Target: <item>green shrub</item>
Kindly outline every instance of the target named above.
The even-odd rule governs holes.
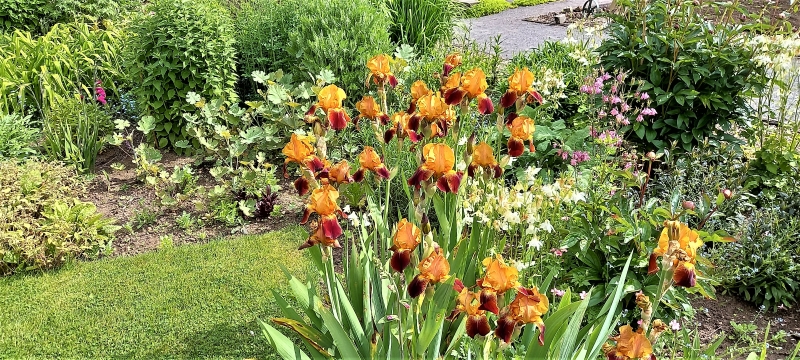
[[[12,160],[0,161],[0,186],[3,190],[3,196],[0,200],[0,274],[37,269],[53,268],[72,258],[95,258],[109,251],[114,232],[118,229],[111,220],[100,215],[93,204],[80,201],[78,198],[84,191],[74,172],[69,169],[59,165],[31,160],[20,163]]]
[[[35,34],[46,34],[54,24],[76,21],[85,16],[98,20],[109,19],[117,20],[127,11],[132,9],[141,3],[135,0],[4,0],[0,0],[0,30],[10,30],[17,29],[31,32]]]
[[[52,160],[61,161],[75,166],[79,173],[89,173],[93,171],[97,155],[101,149],[103,143],[101,139],[113,129],[111,118],[95,101],[86,101],[74,97],[57,101],[45,115],[42,132],[44,139],[44,149],[46,153]]]
[[[182,114],[192,109],[192,105],[185,102],[187,93],[193,91],[209,98],[223,98],[229,101],[236,101],[237,97],[234,88],[236,82],[234,41],[232,22],[225,8],[211,1],[171,0],[156,0],[147,7],[148,14],[131,21],[132,38],[128,48],[128,69],[134,85],[133,91],[143,112],[154,117],[156,121],[154,136],[160,148],[170,146],[180,153],[189,148],[186,139],[186,131]]]
[[[800,244],[797,240],[800,236],[800,221],[796,218],[788,218],[782,213],[773,209],[761,209],[741,224],[738,242],[718,245],[713,251],[714,256],[712,260],[719,266],[714,275],[719,277],[726,291],[741,297],[757,305],[762,305],[773,311],[779,306],[793,307],[798,301],[797,294],[800,294]]]
[[[40,117],[48,111],[51,103],[80,93],[87,97],[94,97],[94,82],[99,79],[106,89],[115,94],[118,86],[124,79],[121,63],[122,58],[121,54],[125,33],[106,20],[101,26],[82,23],[58,24],[52,27],[48,33],[38,38],[28,32],[21,31],[0,35],[0,112],[27,114],[34,113]]]
[[[508,9],[515,7],[515,6],[505,0],[480,0],[479,3],[468,8],[465,15],[472,18],[485,16],[501,12]]]
[[[610,71],[625,70],[636,79],[643,79],[642,91],[647,91],[654,98],[658,115],[650,122],[636,122],[624,128],[637,134],[632,138],[648,148],[664,148],[673,141],[687,151],[707,138],[715,144],[721,140],[736,141],[729,133],[734,125],[745,125],[746,94],[761,81],[759,65],[752,60],[753,50],[747,43],[748,27],[724,22],[713,24],[704,20],[702,10],[687,0],[672,2],[661,0],[650,2],[624,0],[617,5],[630,10],[623,16],[613,15],[608,37],[598,49],[603,67]]]
[[[257,70],[269,73],[282,69],[292,69],[295,61],[290,57],[287,47],[290,29],[294,26],[300,6],[307,2],[299,2],[295,0],[247,0],[240,2],[228,0],[234,21],[236,44],[236,51],[238,56],[239,84],[239,94],[244,98],[248,99],[257,97],[257,84],[253,81],[251,76],[252,72]]]
[[[0,116],[0,158],[21,158],[37,153],[32,147],[39,138],[38,130],[30,127],[30,117],[24,117],[17,114]]]
[[[354,102],[361,98],[358,94],[364,93],[364,81],[368,72],[365,66],[368,59],[378,54],[390,52],[392,48],[388,32],[391,22],[385,7],[374,4],[369,0],[319,0],[317,1],[304,1],[298,7],[299,12],[297,22],[289,31],[289,42],[288,51],[297,65],[297,75],[319,74],[324,69],[331,70],[348,95],[348,101]]]
[[[462,12],[454,0],[386,0],[386,4],[391,12],[391,17],[394,21],[390,29],[391,38],[394,43],[411,45],[419,51],[426,51],[438,43],[451,40],[456,17]]]

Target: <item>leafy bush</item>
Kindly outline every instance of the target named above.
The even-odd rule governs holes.
[[[250,75],[255,71],[261,71],[269,73],[282,69],[290,69],[294,67],[296,61],[289,55],[288,48],[289,34],[295,23],[300,10],[307,1],[285,0],[248,0],[239,2],[228,0],[234,22],[240,86],[239,94],[244,98],[248,99],[256,96],[258,85],[252,79]]]
[[[125,33],[111,23],[106,21],[100,26],[81,23],[59,24],[53,26],[47,34],[38,38],[28,32],[21,31],[0,35],[0,112],[28,114],[34,111],[40,116],[49,110],[50,104],[79,93],[86,97],[95,97],[94,85],[97,80],[101,81],[108,90],[115,94],[118,85],[124,78],[121,65],[122,49]]]
[[[31,32],[35,34],[46,34],[54,24],[81,20],[81,17],[86,16],[99,20],[108,19],[114,20],[119,18],[121,14],[139,5],[140,1],[132,0],[0,0],[0,30],[10,30],[17,29]]]
[[[485,16],[501,12],[508,9],[515,7],[515,6],[505,0],[480,0],[479,3],[468,8],[465,15],[472,18]]]
[[[608,70],[626,70],[633,78],[643,79],[642,91],[649,91],[655,100],[658,116],[651,122],[636,122],[625,128],[636,133],[636,140],[650,148],[664,148],[674,141],[687,151],[707,138],[715,145],[721,140],[737,141],[729,132],[734,125],[745,125],[744,113],[747,108],[745,95],[761,81],[759,65],[752,61],[753,50],[746,42],[747,27],[722,21],[715,24],[704,20],[702,10],[687,0],[672,2],[661,0],[652,2],[624,0],[618,4],[628,10],[625,15],[613,15],[608,37],[598,49],[602,64]]]
[[[103,143],[101,139],[113,129],[113,124],[109,115],[95,101],[86,101],[74,97],[60,100],[53,104],[50,109],[45,115],[42,132],[44,139],[44,150],[51,159],[58,161],[62,161],[75,166],[79,173],[89,173],[93,171],[97,155],[101,149]]]
[[[0,201],[0,274],[37,269],[53,268],[72,258],[95,258],[109,251],[114,232],[118,229],[111,220],[100,215],[93,204],[80,201],[77,197],[84,192],[73,171],[59,165],[31,160],[19,163],[12,160],[0,161],[0,186],[4,194]]]
[[[289,30],[289,41],[288,52],[296,63],[298,75],[317,74],[326,69],[330,69],[340,81],[347,92],[357,93],[362,90],[367,72],[364,67],[367,60],[376,54],[390,52],[391,46],[388,30],[392,24],[384,6],[378,6],[369,0],[320,0],[318,1],[304,1],[298,7],[297,22]],[[349,101],[358,101],[354,98],[348,98]]]
[[[135,86],[133,90],[144,113],[153,116],[156,121],[154,135],[159,147],[172,147],[179,153],[187,151],[185,123],[181,114],[192,109],[192,105],[185,103],[186,93],[193,91],[209,98],[221,98],[234,103],[237,99],[234,87],[236,82],[234,41],[232,22],[225,8],[211,1],[171,0],[156,0],[148,6],[148,14],[131,21],[132,38],[130,42],[127,66]]]
[[[394,21],[390,29],[391,39],[397,44],[409,44],[419,51],[426,51],[440,42],[447,42],[452,38],[455,20],[461,11],[454,0],[386,0],[386,4],[391,12],[391,17]]]
[[[37,153],[32,147],[39,138],[38,131],[30,127],[30,116],[24,117],[17,114],[0,116],[0,158],[19,158],[28,156]]]
[[[715,273],[720,279],[726,291],[742,297],[746,300],[765,307],[774,311],[779,306],[793,307],[798,301],[797,295],[800,291],[800,244],[797,240],[800,236],[800,221],[796,218],[788,218],[782,213],[773,209],[765,209],[755,212],[753,217],[742,222],[737,242],[715,247],[713,253],[715,260],[719,267]]]

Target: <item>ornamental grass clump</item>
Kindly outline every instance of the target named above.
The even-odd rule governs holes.
[[[654,342],[658,336],[648,320],[662,313],[641,299],[644,325],[637,330],[623,327],[614,339],[616,345],[606,344],[622,308],[626,279],[633,274],[632,259],[643,256],[638,251],[629,252],[615,283],[582,292],[580,301],[572,302],[570,290],[551,289],[561,269],[533,264],[577,250],[554,242],[552,255],[537,236],[546,236],[588,206],[586,188],[568,173],[546,182],[536,176],[541,169],[529,168],[515,185],[502,176],[515,158],[534,150],[535,122],[528,108],[544,102],[526,69],[518,69],[509,79],[509,91],[497,102],[488,97],[485,75],[481,68],[463,69],[459,54],[452,54],[443,61],[437,85],[416,81],[406,90],[394,79],[403,72],[395,58],[379,54],[366,62],[366,93],[356,107],[360,115],[351,117],[341,101],[351,95],[334,84],[317,90],[317,99],[304,118],[311,129],[293,134],[283,151],[286,164],[297,164],[295,187],[301,196],[308,196],[302,223],[310,225],[310,235],[300,248],[308,251],[323,276],[320,288],[288,276],[298,307],[291,307],[283,293],[273,293],[285,316],[261,323],[267,340],[282,358],[436,358],[456,354],[494,358],[503,354],[540,358],[584,352],[588,356],[613,353],[621,359],[650,357],[645,341]],[[643,296],[660,300],[683,301],[673,296],[675,286],[692,287],[706,282],[694,259],[701,240],[721,236],[680,228],[682,218],[696,213],[707,217],[715,212],[709,204],[699,203],[696,210],[671,211],[663,209],[655,212],[669,220],[663,239],[642,245],[663,258],[658,277],[661,286]],[[375,146],[364,146],[349,159],[333,158],[327,148],[356,127],[373,129]],[[364,193],[363,207],[344,205],[342,195],[355,186]],[[272,325],[281,325],[302,337],[302,349]],[[411,153],[416,166],[400,170],[397,153]],[[392,186],[401,186],[407,202],[390,203]],[[590,304],[605,304],[587,313]]]

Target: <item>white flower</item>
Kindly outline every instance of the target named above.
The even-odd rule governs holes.
[[[515,212],[507,211],[503,214],[503,220],[508,223],[511,224],[519,224],[521,221],[519,214],[519,213]]]
[[[371,222],[369,221],[369,217],[367,214],[363,214],[362,218],[362,222],[364,227],[369,227],[371,226]]]
[[[559,190],[558,185],[552,184],[548,184],[542,186],[541,190],[544,195],[548,197],[555,197],[559,194]]]
[[[347,205],[343,208],[343,212],[346,213],[348,213],[348,215],[351,211],[351,209],[349,205]]]
[[[538,239],[539,238],[535,236],[528,242],[528,246],[536,249],[537,251],[541,249],[543,245],[543,243],[542,241]]]
[[[549,232],[547,233],[551,233],[554,231],[554,227],[552,225],[549,221],[550,220],[545,220],[539,227],[543,230]]]
[[[467,143],[468,139],[465,135],[464,137],[460,138],[458,142],[458,145],[461,146],[465,145]]]
[[[514,264],[518,271],[522,271],[531,266],[535,265],[535,261],[531,261],[529,262],[515,262],[515,264]]]
[[[567,201],[573,202],[574,203],[578,203],[576,202],[581,201],[585,202],[586,200],[586,194],[582,192],[577,191],[573,191],[567,199]]]
[[[352,214],[348,215],[348,219],[349,219],[352,225],[357,227],[360,226],[360,219],[358,215],[354,213],[350,213]]]

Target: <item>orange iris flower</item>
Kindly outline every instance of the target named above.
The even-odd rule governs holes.
[[[473,338],[477,335],[485,336],[491,331],[487,316],[486,315],[486,311],[481,309],[481,304],[478,294],[462,287],[457,298],[457,303],[455,315],[460,312],[467,314],[466,331],[467,335]]]
[[[316,213],[321,217],[320,226],[322,229],[322,234],[325,238],[332,239],[336,239],[342,235],[342,230],[338,221],[337,214],[341,214],[341,210],[337,202],[339,195],[338,190],[329,184],[326,184],[313,190],[308,200],[301,224],[305,224],[312,213]]]
[[[408,180],[408,184],[416,187],[420,187],[423,181],[427,181],[433,177],[436,181],[437,187],[442,191],[456,193],[464,173],[453,171],[455,163],[455,158],[453,150],[447,145],[442,143],[429,143],[424,146],[422,153],[424,162]]]
[[[393,126],[388,129],[384,134],[384,142],[389,143],[396,134],[400,142],[401,140],[407,137],[414,143],[416,143],[420,140],[420,136],[417,133],[419,126],[420,117],[416,115],[410,115],[405,112],[397,112],[392,117],[392,122]]]
[[[651,343],[643,333],[641,326],[635,333],[630,325],[625,325],[619,328],[619,336],[610,338],[616,342],[616,347],[608,345],[604,345],[604,351],[608,360],[652,359],[653,351]]]
[[[404,218],[397,224],[397,228],[393,237],[393,246],[389,249],[394,252],[390,260],[390,265],[396,272],[402,272],[409,264],[411,260],[411,255],[414,249],[420,244],[422,236],[421,231],[416,225],[408,221]]]
[[[412,85],[410,89],[410,93],[412,98],[408,109],[406,112],[409,114],[416,112],[417,101],[424,96],[429,95],[433,93],[428,87],[425,82],[421,80],[416,80]]]
[[[284,177],[288,179],[287,165],[294,162],[307,167],[314,173],[325,168],[325,163],[314,155],[315,149],[310,143],[307,138],[301,138],[296,134],[293,133],[289,142],[283,147],[282,152],[286,158],[284,162],[283,171]],[[309,186],[308,180],[302,177],[295,180],[294,185],[298,192],[301,196],[307,193]]]
[[[469,99],[477,99],[479,112],[485,115],[494,112],[494,106],[491,100],[485,93],[488,86],[485,74],[482,69],[476,68],[465,73],[462,77],[457,73],[450,77],[445,85],[446,89],[444,93],[445,99],[447,104],[451,105],[460,104],[465,96]]]
[[[437,120],[441,118],[445,113],[448,107],[441,95],[437,93],[436,94],[430,93],[419,98],[417,102],[417,110],[421,116],[430,121]]]
[[[450,266],[448,261],[442,253],[441,248],[436,247],[433,252],[419,263],[418,267],[419,273],[409,284],[407,288],[409,295],[414,299],[424,292],[428,285],[432,283],[435,284],[449,279]]]
[[[524,151],[524,142],[529,141],[529,148],[531,152],[535,152],[535,149],[533,141],[533,136],[535,129],[534,121],[526,116],[512,116],[511,124],[510,122],[509,126],[511,133],[508,143],[509,155],[513,157],[519,157]]]
[[[462,56],[458,53],[452,53],[447,55],[444,62],[443,69],[443,76],[449,76],[451,71],[456,67],[460,66],[462,63]]]
[[[518,279],[519,272],[516,267],[507,265],[499,254],[494,259],[489,257],[484,259],[482,263],[485,268],[485,273],[483,278],[478,281],[479,286],[483,288],[481,292],[481,302],[484,309],[499,315],[499,309],[497,305],[497,295],[520,286]]]
[[[519,287],[515,298],[508,307],[508,309],[504,316],[499,319],[495,334],[506,343],[510,343],[515,327],[525,324],[536,324],[539,328],[539,339],[540,345],[544,345],[544,338],[545,326],[542,317],[549,310],[549,303],[548,298],[540,293],[537,287],[528,288]]]
[[[525,104],[535,100],[541,104],[543,100],[542,96],[533,88],[534,77],[533,73],[528,70],[528,68],[521,69],[523,70],[518,69],[508,78],[509,88],[501,99],[501,106],[505,108],[514,105],[521,96],[526,95],[522,99]]]
[[[318,95],[318,102],[314,105],[306,112],[305,117],[307,122],[312,122],[316,121],[315,113],[320,107],[326,113],[328,118],[330,127],[337,131],[344,129],[350,120],[349,116],[343,108],[342,103],[346,96],[345,91],[332,84],[323,88]]]
[[[468,172],[469,176],[474,177],[475,170],[478,168],[482,168],[486,171],[492,170],[495,178],[499,178],[502,174],[503,170],[499,165],[494,156],[492,147],[485,142],[480,142],[475,148],[472,155],[472,161],[468,168]]]
[[[361,101],[356,103],[356,108],[359,112],[359,115],[356,119],[357,122],[360,119],[365,118],[371,120],[378,120],[384,125],[388,123],[389,119],[388,115],[381,111],[380,107],[374,98],[370,96],[364,96]]]
[[[686,225],[678,221],[667,221],[659,239],[658,247],[653,252],[650,257],[648,273],[651,274],[658,273],[657,258],[667,256],[671,259],[671,270],[673,270],[673,280],[676,285],[686,287],[694,287],[696,284],[696,271],[695,267],[697,254],[697,250],[703,245],[703,241],[700,239],[697,231],[693,230]]]
[[[367,66],[370,71],[366,82],[368,87],[370,78],[378,85],[383,84],[388,82],[390,86],[395,87],[397,86],[398,82],[396,78],[391,71],[390,66],[391,58],[385,54],[380,54],[368,60]]]
[[[365,171],[369,170],[381,178],[388,179],[390,175],[389,171],[375,150],[369,146],[365,146],[364,149],[359,156],[360,168],[353,176],[354,180],[358,182],[362,181],[364,179]]]
[[[352,176],[350,174],[350,166],[347,160],[343,160],[329,169],[328,176],[329,180],[338,183],[350,183],[354,181]]]

